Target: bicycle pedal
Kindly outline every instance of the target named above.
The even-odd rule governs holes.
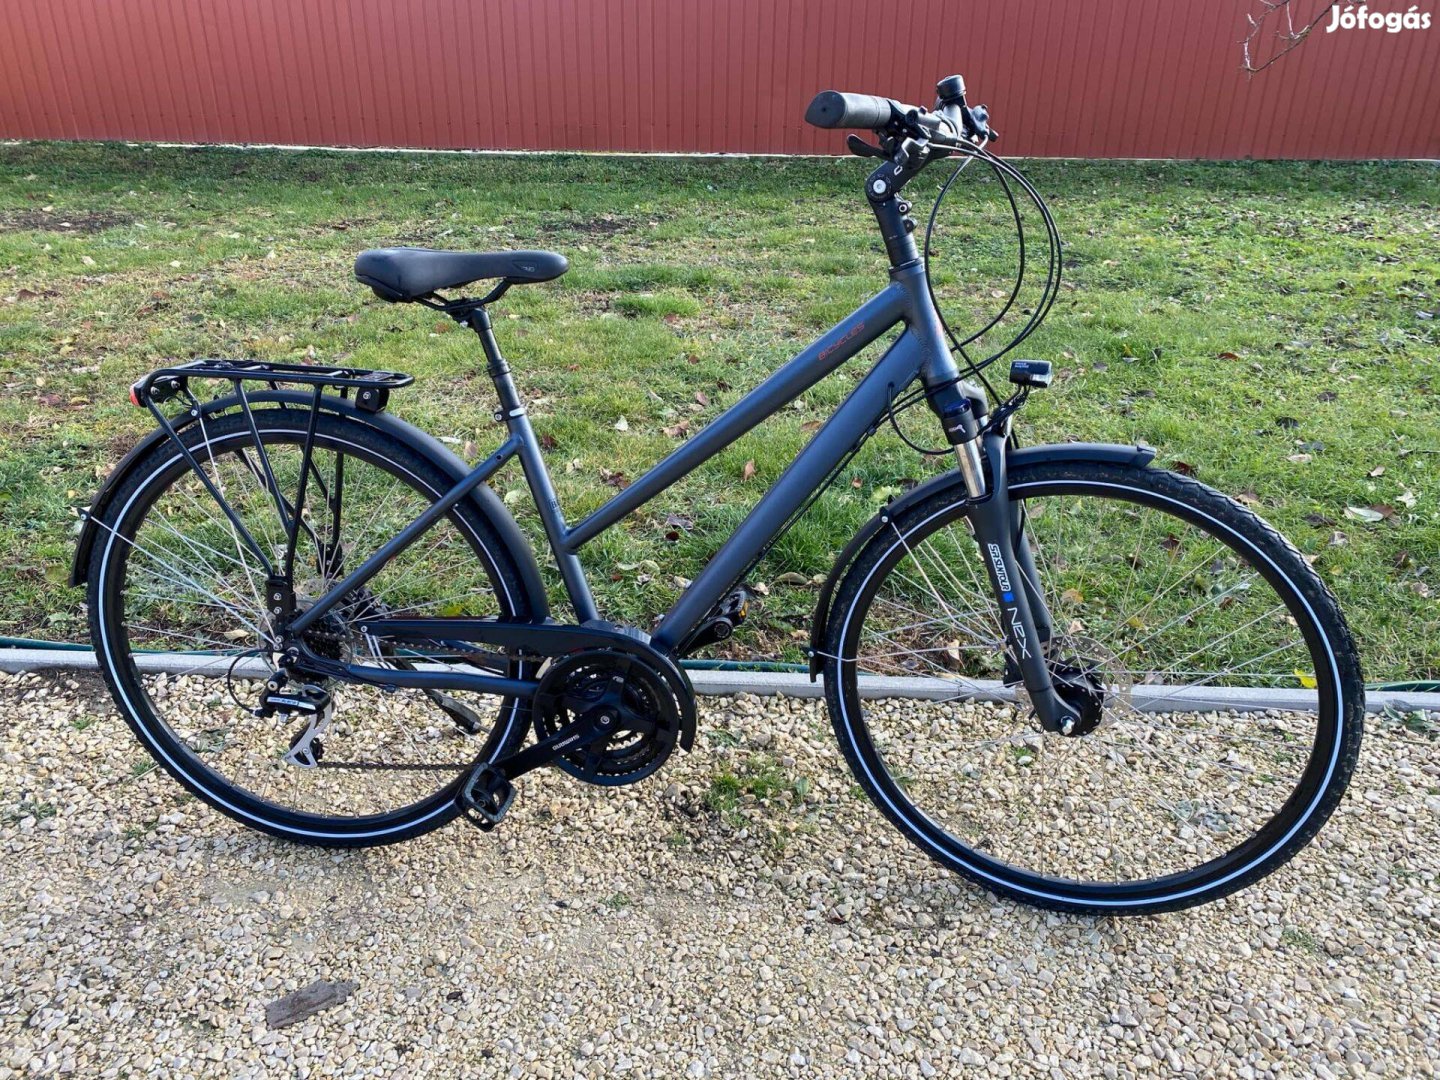
[[[506,815],[515,797],[515,786],[487,762],[472,772],[460,789],[457,799],[462,816],[485,832],[492,831]]]
[[[727,639],[745,622],[749,608],[758,593],[747,585],[741,585],[730,592],[692,633],[682,646],[682,654],[687,655],[699,649]]]

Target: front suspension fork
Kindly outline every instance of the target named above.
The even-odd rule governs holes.
[[[1047,732],[1072,732],[1081,717],[1060,697],[1053,683],[1048,662],[1052,624],[1030,548],[1022,529],[1022,507],[1009,498],[1004,435],[992,429],[981,433],[969,398],[939,410],[944,428],[953,445],[970,500],[968,516],[1000,613],[1008,657],[1020,674],[1040,723]]]

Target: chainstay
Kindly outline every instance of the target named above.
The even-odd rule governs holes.
[[[468,769],[474,766],[474,761],[459,763],[419,763],[407,765],[380,763],[348,762],[328,762],[321,760],[314,767],[321,769],[343,769],[355,771],[455,771]]]

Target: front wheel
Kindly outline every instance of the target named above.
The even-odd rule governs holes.
[[[1362,675],[1351,638],[1333,596],[1297,551],[1248,509],[1193,480],[1160,470],[1100,463],[1052,462],[1018,468],[1009,478],[1012,496],[1053,623],[1047,654],[1055,683],[1094,723],[1075,736],[1042,733],[1005,654],[1005,639],[958,484],[891,519],[857,557],[838,588],[825,635],[827,705],[847,760],[866,793],[898,828],[940,863],[1003,895],[1041,907],[1090,913],[1137,914],[1186,908],[1238,890],[1282,865],[1310,840],[1336,807],[1358,757],[1364,704]]]

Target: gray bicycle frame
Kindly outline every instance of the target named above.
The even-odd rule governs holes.
[[[482,308],[470,320],[485,349],[508,433],[507,440],[437,501],[293,622],[291,632],[298,636],[383,567],[511,459],[518,458],[579,623],[600,618],[578,552],[587,543],[778,412],[898,324],[905,328],[835,411],[666,614],[651,637],[653,646],[671,652],[691,633],[757,559],[766,546],[847,455],[884,417],[891,401],[919,377],[927,389],[954,385],[959,375],[929,293],[923,262],[891,269],[890,284],[635,481],[574,526],[567,525],[536,436]],[[351,665],[350,675],[395,683],[400,672]],[[425,685],[454,685],[457,676],[415,672],[403,676],[437,675]]]

